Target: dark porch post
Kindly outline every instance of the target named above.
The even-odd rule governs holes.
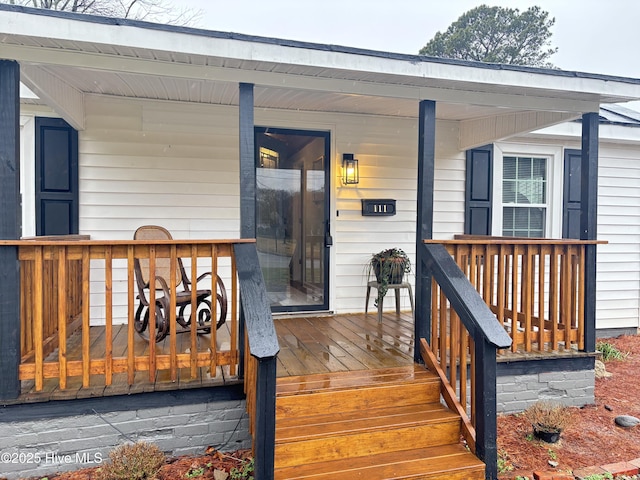
[[[0,60],[0,240],[15,240],[21,236],[21,224],[19,140],[19,65],[16,61]],[[18,253],[17,247],[0,247],[0,400],[16,399],[20,393],[20,383],[18,375],[20,360],[20,283]]]
[[[254,157],[254,144],[255,140],[254,129],[254,84],[239,83],[239,172],[240,194],[240,238],[256,238],[255,208],[256,204],[256,173]],[[244,342],[246,325],[245,324],[244,312],[241,305],[239,323],[239,359],[238,374],[240,378],[244,378],[244,363],[245,349]]]
[[[581,178],[581,231],[580,240],[597,240],[598,164],[598,148],[599,116],[597,112],[583,114],[582,121]],[[585,268],[585,351],[590,352],[595,351],[596,333],[596,245],[586,245]]]
[[[416,234],[416,303],[414,325],[414,360],[421,363],[420,352],[418,347],[420,338],[424,338],[430,343],[431,317],[431,277],[424,262],[424,250],[422,246],[424,239],[431,239],[433,234],[433,210],[434,188],[435,154],[435,131],[436,121],[435,114],[436,102],[429,100],[422,100],[419,105],[418,160],[417,183],[417,211]]]
[[[240,83],[239,88],[239,128],[240,184],[240,228],[241,238],[256,238],[255,212],[256,192],[256,181],[254,135],[254,84]]]

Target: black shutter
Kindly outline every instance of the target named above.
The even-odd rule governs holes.
[[[77,131],[62,119],[50,118],[36,118],[36,139],[35,143],[36,153],[36,186],[35,190],[36,210],[36,234],[40,236],[47,235],[78,234],[79,201],[78,196],[78,136]]]
[[[465,234],[478,235],[491,235],[492,199],[493,157],[493,144],[466,151],[466,180],[465,203],[465,225],[464,230]]]
[[[581,194],[581,151],[566,149],[564,153],[564,174],[563,197],[563,215],[562,238],[580,239]]]

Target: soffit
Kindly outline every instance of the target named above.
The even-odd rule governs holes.
[[[208,104],[238,105],[238,88],[237,84],[212,80],[181,78],[136,74],[121,72],[97,71],[83,68],[56,66],[48,66],[38,67],[83,93],[124,97]],[[255,106],[259,108],[273,108],[291,110],[300,110],[410,117],[416,117],[418,109],[417,100],[354,94],[261,86],[256,84],[254,96]],[[437,103],[437,118],[448,120],[461,120],[488,116],[493,114],[497,109],[484,106],[461,104]]]

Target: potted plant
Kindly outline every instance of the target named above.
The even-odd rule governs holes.
[[[558,403],[547,401],[538,401],[524,411],[523,415],[531,424],[533,428],[533,433],[535,437],[548,443],[555,443],[559,440],[561,432],[566,428],[570,421],[570,413],[568,407]]]
[[[377,306],[382,301],[388,290],[388,285],[402,283],[404,274],[411,272],[411,263],[407,254],[401,249],[393,247],[382,251],[372,255],[368,267],[368,276],[372,270],[379,285],[377,290],[378,294],[374,304]]]

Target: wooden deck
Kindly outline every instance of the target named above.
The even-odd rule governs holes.
[[[321,373],[378,369],[413,365],[413,320],[409,313],[396,314],[392,312],[383,314],[383,323],[377,322],[377,312],[366,314],[339,315],[322,317],[276,318],[275,323],[281,349],[278,358],[277,376],[282,377]]]
[[[410,313],[385,313],[381,325],[377,320],[377,313],[324,316],[280,317],[274,320],[281,348],[278,358],[277,377],[398,367],[413,364],[413,322]],[[33,381],[22,381],[22,393],[18,399],[3,403],[10,404],[29,403],[131,394],[156,391],[177,390],[226,385],[239,383],[237,376],[230,375],[228,367],[219,367],[213,377],[207,367],[200,367],[196,378],[192,380],[189,368],[178,369],[178,381],[172,382],[168,370],[158,370],[154,381],[149,381],[149,371],[137,371],[134,385],[128,385],[126,373],[113,375],[113,385],[105,386],[103,376],[93,374],[89,388],[82,388],[81,377],[69,377],[66,390],[59,389],[57,379],[45,379],[42,391],[36,393]],[[113,326],[114,356],[127,356],[127,330],[125,325]],[[91,355],[98,357],[104,354],[105,327],[95,326],[91,328]],[[81,358],[81,335],[77,332],[69,338],[67,345],[67,361]],[[231,341],[229,329],[225,324],[217,333],[218,348],[222,348]],[[189,352],[191,336],[182,334],[177,336],[177,352]],[[148,350],[148,342],[136,335],[136,355],[142,355]],[[156,354],[169,353],[169,337],[156,345]],[[198,342],[208,346],[210,340],[209,335],[198,335]],[[58,354],[56,349],[47,359],[55,360]]]

